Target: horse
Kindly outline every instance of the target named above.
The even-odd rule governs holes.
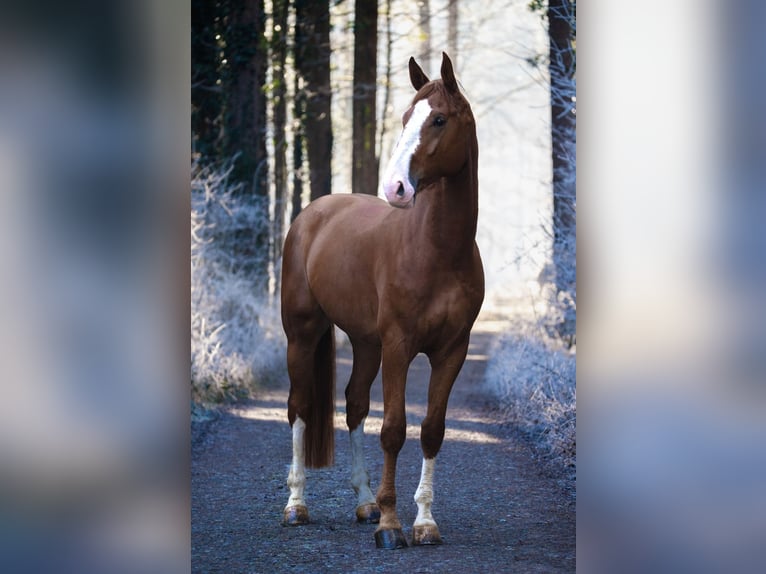
[[[431,366],[427,412],[421,426],[422,467],[420,482],[414,497],[419,510],[412,529],[412,545],[442,544],[440,532],[431,512],[435,459],[443,443],[448,397],[465,360],[471,331],[484,299],[484,273],[476,238],[478,207],[478,144],[471,106],[460,91],[449,57],[443,52],[440,79],[431,81],[412,57],[409,61],[409,77],[416,94],[403,116],[403,129],[384,174],[382,188],[387,201],[364,193],[326,195],[310,203],[294,221],[284,242],[280,315],[287,338],[287,362],[290,385],[287,415],[292,431],[292,459],[287,482],[290,492],[283,518],[284,525],[300,525],[310,522],[305,499],[305,469],[332,465],[334,449],[335,373],[335,325],[347,334],[353,350],[352,372],[345,392],[352,459],[351,482],[357,497],[356,518],[361,523],[379,523],[374,535],[377,548],[395,549],[408,546],[396,510],[395,472],[398,455],[406,439],[405,386],[410,363],[419,352],[427,355]],[[370,404],[370,388],[382,365],[384,412],[380,441],[384,455],[382,479],[374,497],[362,450],[364,427]]]

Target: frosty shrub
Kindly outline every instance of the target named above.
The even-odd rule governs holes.
[[[277,374],[284,365],[284,343],[276,305],[269,300],[262,269],[266,268],[253,246],[253,237],[268,224],[268,215],[258,202],[237,193],[239,188],[228,181],[232,161],[216,169],[192,165],[191,214],[191,360],[192,396],[195,401],[210,402],[249,395],[260,382]]]
[[[487,370],[487,379],[492,391],[498,396],[509,419],[529,437],[538,450],[551,462],[558,467],[563,467],[570,477],[574,478],[576,462],[576,357],[573,349],[565,346],[559,337],[549,337],[544,322],[534,323],[519,320],[513,323],[513,327],[496,341]]]

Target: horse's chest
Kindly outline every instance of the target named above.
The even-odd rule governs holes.
[[[452,331],[470,328],[478,312],[482,298],[480,290],[471,276],[464,273],[453,272],[431,269],[425,269],[413,274],[402,274],[396,282],[390,285],[381,301],[382,305],[389,306],[394,315],[398,317],[403,328],[425,334],[445,330]]]

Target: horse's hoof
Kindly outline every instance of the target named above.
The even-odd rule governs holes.
[[[356,508],[356,512],[357,522],[368,524],[375,524],[379,523],[381,515],[379,508],[376,503],[368,503],[360,506]]]
[[[302,505],[288,507],[284,511],[284,516],[283,525],[288,526],[295,526],[304,525],[309,523],[309,516],[307,507]]]
[[[420,545],[441,545],[443,541],[440,535],[438,528],[435,524],[426,524],[424,525],[417,525],[413,527],[412,546]]]
[[[404,548],[408,546],[406,539],[401,529],[387,529],[385,530],[379,530],[375,532],[375,539],[377,548],[382,549],[393,549]]]

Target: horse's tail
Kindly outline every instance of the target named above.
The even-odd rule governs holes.
[[[306,422],[305,439],[305,465],[310,468],[318,468],[332,465],[334,456],[334,425],[335,403],[335,344],[334,325],[331,324],[321,337],[316,349],[314,357],[314,364],[315,384],[311,414]]]

